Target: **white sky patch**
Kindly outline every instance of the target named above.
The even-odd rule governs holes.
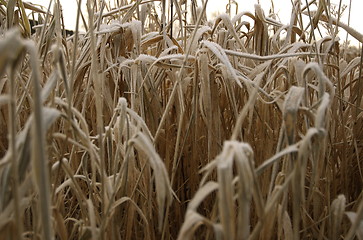
[[[65,26],[68,29],[75,29],[76,24],[77,8],[77,1],[75,0],[61,0],[60,2],[62,6],[63,14],[64,18]],[[48,8],[50,0],[30,0],[29,3],[37,4],[46,7],[44,8]],[[83,0],[82,3],[86,3],[87,0]],[[53,9],[50,9],[50,12],[53,12]],[[52,0],[53,4],[56,1]],[[88,21],[88,19],[85,20]],[[82,20],[80,23],[81,24]]]
[[[275,14],[276,12],[283,24],[288,24],[290,19],[291,13],[292,0],[236,0],[238,7],[238,12],[247,11],[254,13],[254,5],[258,3],[262,6],[266,16],[268,15],[273,1]],[[63,7],[63,12],[65,20],[65,26],[69,29],[74,29],[76,24],[77,4],[77,0],[60,0]],[[363,0],[351,0],[352,4],[351,8],[350,25],[359,32],[363,33],[363,28],[362,24],[363,20],[362,12],[363,6]],[[219,13],[225,13],[227,4],[229,3],[229,0],[208,0],[207,11],[208,19],[211,20]],[[350,0],[342,0],[342,6],[346,7],[343,15],[341,21],[347,24],[348,22],[349,8]],[[30,2],[43,5],[44,6],[48,6],[50,0],[31,0]],[[342,29],[340,29],[339,34],[340,41],[345,41],[346,37],[346,32]],[[358,45],[358,41],[353,38],[349,38],[350,43],[354,45]],[[336,9],[338,9],[339,1],[341,0],[330,0],[331,3],[336,5]],[[321,28],[323,36],[326,33],[326,29]],[[232,11],[236,12],[235,6],[237,5],[233,5]],[[301,0],[303,6],[305,4],[305,0]],[[83,0],[83,6],[87,0]]]

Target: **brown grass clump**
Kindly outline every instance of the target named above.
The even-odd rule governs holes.
[[[86,32],[80,34],[78,23],[73,37],[65,36],[59,1],[51,12],[20,0],[0,0],[0,239],[226,239],[363,239],[362,158],[363,151],[362,60],[359,52],[340,45],[336,35],[340,27],[362,43],[363,35],[340,21],[340,11],[334,13],[325,1],[319,1],[317,11],[310,10],[315,2],[295,1],[290,25],[283,25],[256,5],[255,12],[240,12],[233,16],[225,14],[218,16],[213,23],[208,22],[205,12],[207,1],[199,7],[196,1],[173,1],[173,11],[169,11],[165,1],[118,1],[112,9],[108,2],[87,1],[87,11],[78,10],[77,20],[84,20]],[[32,35],[26,8],[40,21]],[[160,4],[164,8],[161,15],[155,7]],[[318,32],[330,33],[320,39]],[[302,15],[308,15],[308,22],[302,20]]]

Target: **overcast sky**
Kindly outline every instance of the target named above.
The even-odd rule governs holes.
[[[350,26],[354,28],[359,32],[363,33],[363,28],[362,24],[363,18],[362,14],[363,6],[363,0],[351,0],[352,4],[351,9],[351,19]],[[75,25],[75,20],[77,8],[76,0],[61,0],[61,4],[63,5],[63,9],[65,18],[65,23],[66,27],[70,29],[74,29]],[[274,4],[274,9],[283,24],[288,24],[290,19],[291,11],[291,4],[292,0],[273,0]],[[254,6],[258,1],[265,11],[265,15],[268,15],[268,13],[271,8],[271,0],[235,0],[238,4],[238,11],[249,11],[254,12]],[[209,20],[213,20],[212,15],[225,12],[226,6],[229,0],[208,0],[207,11],[209,18]],[[342,4],[346,6],[346,10],[341,21],[347,24],[348,20],[349,5],[350,0],[342,0]],[[49,0],[32,0],[28,2],[45,5],[49,4]],[[339,37],[344,40],[346,35],[345,30],[340,30],[340,34]],[[335,4],[338,6],[340,0],[330,0],[331,4]],[[358,42],[353,39],[349,39],[351,43],[356,45]],[[305,0],[302,0],[304,6]],[[86,0],[81,1],[84,2],[86,2]]]

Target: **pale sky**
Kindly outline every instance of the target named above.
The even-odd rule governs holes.
[[[71,29],[75,29],[75,23],[77,8],[77,0],[60,0],[63,7],[66,28]],[[362,14],[363,6],[363,0],[351,0],[352,4],[351,9],[351,15],[350,26],[357,30],[359,32],[363,33],[363,28],[362,24],[363,18]],[[283,24],[288,24],[290,19],[291,11],[291,2],[294,0],[272,0],[274,4],[275,11],[278,15],[280,19]],[[246,11],[250,11],[254,14],[254,5],[259,2],[264,10],[267,16],[271,7],[271,0],[235,0],[238,4],[238,12]],[[213,20],[212,14],[214,16],[217,12],[222,13],[226,11],[226,5],[230,0],[208,0],[207,11],[208,17],[209,15],[209,20]],[[342,0],[342,4],[346,6],[346,9],[342,18],[341,21],[347,24],[348,20],[349,4],[350,0]],[[30,0],[29,2],[40,4],[48,6],[50,0]],[[339,36],[341,40],[345,40],[346,34],[344,30],[340,30]],[[331,4],[336,4],[338,9],[339,0],[330,0]],[[356,45],[359,43],[354,39],[349,38],[352,44]],[[304,6],[305,4],[305,0],[301,0]],[[88,0],[84,0],[82,2],[84,3]]]

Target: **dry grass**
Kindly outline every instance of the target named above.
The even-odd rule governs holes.
[[[212,23],[207,21],[205,12],[207,1],[199,7],[195,1],[173,1],[174,11],[173,22],[166,10],[159,16],[155,6],[167,6],[164,1],[117,1],[119,5],[112,9],[106,2],[87,1],[87,12],[79,9],[77,19],[86,23],[86,33],[80,35],[77,24],[75,36],[66,37],[62,28],[63,20],[58,2],[51,12],[18,0],[0,0],[0,239],[229,239],[363,239],[362,109],[362,60],[359,52],[339,43],[336,37],[338,29],[343,29],[362,43],[363,35],[340,21],[340,14],[334,14],[326,1],[319,1],[317,11],[310,11],[315,2],[295,1],[290,25],[284,26],[275,19],[273,14],[266,16],[258,4],[254,13],[242,12],[232,16],[223,13]],[[29,21],[25,13],[26,7],[41,21],[36,33],[31,35]],[[309,22],[301,20],[304,14],[309,16]],[[319,32],[328,32],[326,36],[319,38]]]

